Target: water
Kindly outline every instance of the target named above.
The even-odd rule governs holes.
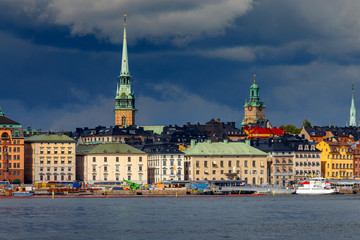
[[[76,198],[56,199],[0,199],[0,239],[183,239],[308,239],[312,238],[321,239],[359,239],[360,219],[359,209],[360,203],[360,195],[305,196],[291,195],[278,196],[221,197],[177,198],[150,198],[82,199]]]

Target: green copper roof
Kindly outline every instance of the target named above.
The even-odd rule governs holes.
[[[237,142],[218,142],[214,143],[208,142],[204,142],[206,143],[197,143],[196,145],[192,146],[184,151],[186,155],[231,155],[229,156],[239,155],[243,156],[246,155],[267,156],[267,153],[266,153],[248,145],[248,144]]]
[[[154,132],[156,134],[161,134],[163,132],[164,126],[142,126],[145,131],[149,130]]]
[[[128,61],[127,43],[126,36],[126,18],[124,20],[124,28],[123,43],[122,60],[122,62],[120,76],[130,76]],[[126,17],[126,15],[124,16]]]
[[[109,144],[89,145],[78,145],[76,150],[77,154],[145,154],[145,152],[144,152],[124,143],[109,143]]]
[[[77,142],[73,139],[65,135],[50,134],[50,135],[43,134],[41,135],[37,135],[26,138],[25,137],[25,142],[68,142],[72,143],[73,141],[74,143]]]

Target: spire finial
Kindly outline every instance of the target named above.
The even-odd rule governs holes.
[[[124,14],[124,26],[126,26],[126,20],[127,14]]]
[[[354,93],[354,82],[352,82],[352,93]]]
[[[255,83],[256,78],[256,74],[253,74],[254,80],[253,78],[254,82]]]

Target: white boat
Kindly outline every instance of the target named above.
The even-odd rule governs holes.
[[[331,185],[330,181],[329,183],[325,178],[311,178],[309,179],[304,181],[298,184],[298,186],[295,192],[297,194],[319,195],[322,194],[336,194],[339,192],[337,188]]]

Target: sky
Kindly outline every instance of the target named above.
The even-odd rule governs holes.
[[[136,102],[136,124],[140,126],[149,125],[182,125],[188,122],[204,124],[212,118],[227,122],[236,122],[236,126],[240,127],[244,112],[244,102],[248,99],[254,73],[260,88],[260,98],[266,104],[265,114],[273,126],[292,124],[299,127],[306,118],[314,125],[323,126],[331,125],[344,126],[349,122],[352,81],[355,89],[355,106],[360,106],[360,1],[316,0],[291,1],[287,0],[151,0],[0,0],[0,80],[1,86],[0,105],[6,116],[22,124],[24,128],[73,131],[78,127],[114,126],[115,85],[120,72],[123,30],[123,15],[127,13],[127,35],[129,62]]]

